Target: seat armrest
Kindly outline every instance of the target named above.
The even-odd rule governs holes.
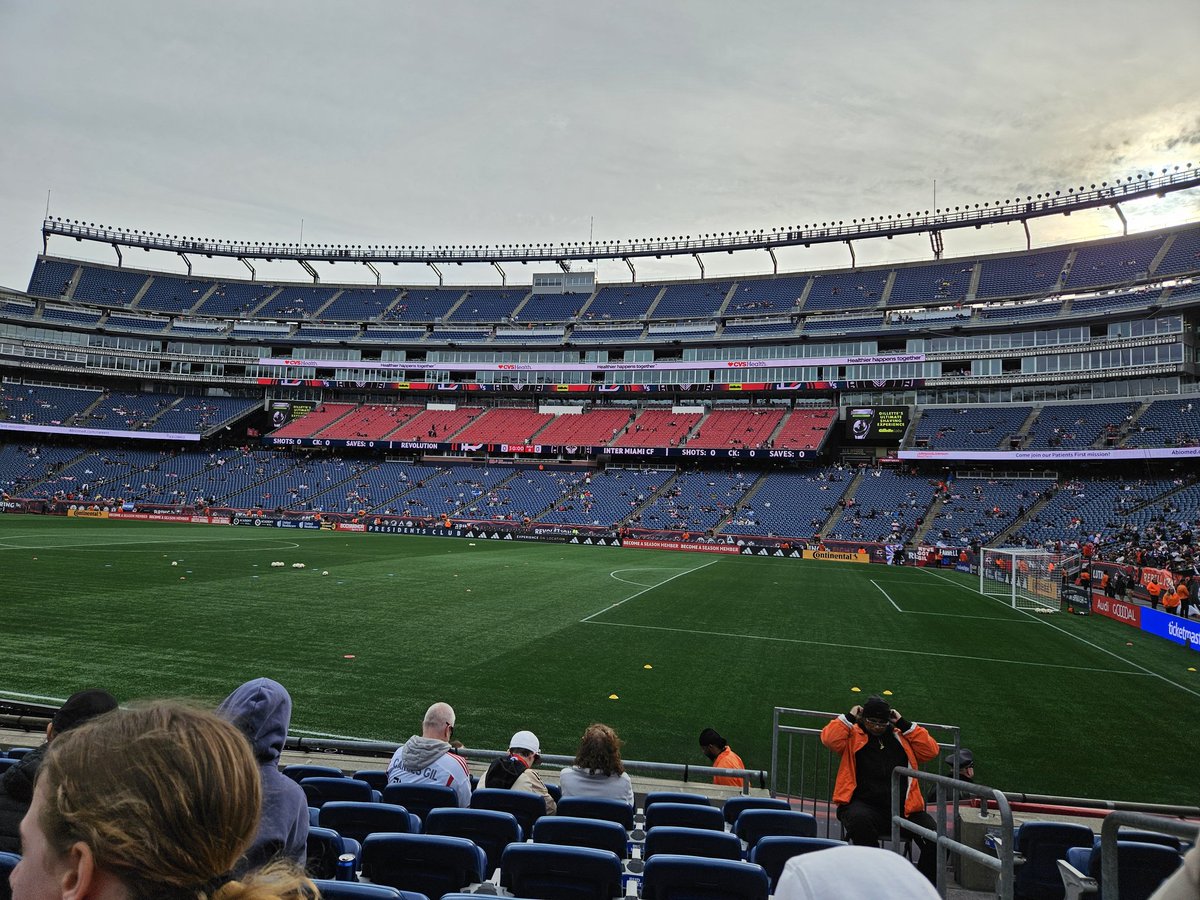
[[[1085,875],[1065,860],[1057,860],[1057,865],[1065,888],[1065,900],[1080,900],[1085,896],[1098,894],[1099,886],[1096,880]]]

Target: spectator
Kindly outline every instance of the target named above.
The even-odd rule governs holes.
[[[615,731],[607,725],[596,723],[588,726],[584,733],[573,765],[562,770],[560,780],[563,798],[577,796],[616,799],[632,806],[634,801],[632,783],[622,764],[620,749],[622,743]]]
[[[56,896],[107,897],[122,900],[167,896],[179,900],[271,900],[316,897],[316,887],[295,867],[280,860],[238,882],[231,872],[254,838],[260,810],[259,772],[248,743],[233,725],[211,713],[161,701],[138,709],[112,711],[52,741],[39,774],[32,805],[21,826],[24,856],[10,877],[14,896],[19,900]]]
[[[938,756],[938,744],[924,727],[907,721],[881,697],[873,696],[862,706],[854,706],[848,715],[840,715],[829,722],[821,732],[822,744],[841,756],[832,799],[837,808],[836,814],[853,845],[877,847],[879,836],[890,832],[891,804],[891,773],[898,765],[913,768]],[[933,818],[925,810],[925,804],[917,780],[910,780],[904,802],[903,813],[908,820],[930,829],[937,828]],[[932,882],[936,882],[936,848],[934,843],[915,836],[913,841],[920,847],[919,870]]]
[[[940,895],[928,882],[923,881],[899,855],[879,848],[853,847],[836,847],[794,857],[786,863],[773,896],[777,900],[858,900],[869,897],[885,897],[893,900],[932,900]]]
[[[530,731],[524,730],[513,735],[508,748],[508,756],[494,760],[478,784],[478,788],[503,788],[534,793],[542,797],[549,815],[553,815],[556,810],[556,803],[537,772],[532,768],[540,761],[540,743],[536,735]]]
[[[729,746],[726,740],[712,727],[703,729],[699,736],[699,744],[703,752],[713,764],[713,768],[730,769],[744,769],[745,765],[740,757]],[[743,779],[739,777],[732,777],[714,776],[713,783],[717,785],[740,787],[743,783]]]
[[[452,752],[451,742],[455,730],[456,716],[452,707],[443,701],[430,706],[423,719],[421,735],[414,735],[393,754],[387,770],[389,784],[429,784],[449,786],[454,790],[460,807],[469,807],[471,790],[469,769],[465,760]]]
[[[291,697],[282,685],[270,679],[260,678],[245,683],[232,692],[218,707],[218,713],[237,727],[249,740],[259,767],[262,784],[262,814],[256,835],[237,871],[242,872],[260,868],[277,855],[301,865],[305,863],[309,821],[307,798],[299,784],[279,770],[278,762],[287,737],[292,707]]]
[[[36,776],[51,742],[59,736],[97,716],[117,708],[117,701],[105,690],[85,690],[74,693],[54,715],[46,728],[46,741],[24,756],[0,777],[0,851],[17,852],[21,851],[19,826],[32,801]]]

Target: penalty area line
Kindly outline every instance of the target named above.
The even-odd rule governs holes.
[[[676,579],[704,569],[720,561],[719,557],[702,565],[676,574],[658,583],[647,587],[633,594],[581,619],[579,623],[588,623],[596,617],[605,613],[641,596],[650,591],[659,588]]]
[[[909,650],[890,647],[879,647],[771,636],[730,633],[673,627],[614,622],[580,620],[584,623],[603,626],[651,630],[696,635],[827,647],[839,649],[861,650],[876,653],[890,653],[946,659],[1008,664],[1011,665],[1061,669],[1094,673],[1142,677],[1155,674],[1128,670],[1118,670],[1032,661],[942,653],[930,651]]]
[[[1200,697],[1200,692],[1192,689],[1163,675],[1124,657],[1087,639],[1074,634],[1067,630],[1025,610],[1017,609],[1016,611],[1026,616],[1033,621],[1051,628],[1069,637],[1136,668],[1146,675],[1153,677],[1194,696]],[[936,572],[923,567],[920,570],[977,595],[976,591],[957,581],[947,578]],[[996,598],[988,598],[1001,602]]]
[[[921,615],[958,618],[989,621],[1001,621],[1016,624],[1027,624],[1025,620],[996,617],[934,612],[935,611],[914,611],[901,609],[884,589],[875,581],[870,582],[876,587],[899,613],[911,615]]]

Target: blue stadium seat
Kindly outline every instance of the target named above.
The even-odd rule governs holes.
[[[738,860],[742,858],[741,843],[733,833],[705,828],[695,828],[672,826],[659,826],[647,832],[645,841],[644,858],[648,860],[657,854],[692,855],[706,858]]]
[[[476,791],[471,795],[470,808],[475,809],[495,810],[510,813],[515,816],[524,834],[532,834],[534,824],[541,816],[546,815],[546,807],[544,799],[539,795],[530,792],[506,789],[485,788]]]
[[[353,839],[344,838],[332,829],[313,826],[309,830],[307,841],[307,855],[306,870],[311,877],[316,878],[333,879],[336,875],[338,857],[349,852],[358,859],[361,852],[361,845]]]
[[[282,773],[299,783],[303,779],[311,777],[329,777],[338,778],[345,777],[343,770],[337,767],[303,764],[294,764],[283,767]]]
[[[308,799],[308,805],[320,808],[327,802],[336,801],[379,802],[380,796],[366,782],[344,777],[309,777],[301,780],[300,785]]]
[[[1014,889],[1014,900],[1062,900],[1064,889],[1056,862],[1065,858],[1069,848],[1092,848],[1094,835],[1091,829],[1081,824],[1053,822],[1026,822],[1019,827],[1014,835],[1014,850],[1025,861],[1015,870]]]
[[[425,818],[425,834],[450,836],[469,839],[484,851],[487,858],[487,875],[499,867],[502,852],[508,844],[523,841],[523,832],[515,816],[510,813],[496,810],[447,808],[432,809]]]
[[[784,866],[789,859],[805,853],[847,845],[845,841],[827,838],[782,836],[767,836],[759,839],[750,855],[750,861],[759,865],[766,871],[770,880],[771,892],[775,891]]]
[[[483,850],[467,839],[437,835],[389,834],[374,834],[364,842],[362,852],[362,874],[373,883],[389,885],[404,890],[419,891],[433,897],[440,897],[447,892],[457,891],[484,880],[487,861]]]
[[[617,800],[599,798],[567,797],[558,802],[557,815],[581,818],[601,819],[619,824],[628,832],[634,828],[634,807]]]
[[[662,803],[690,804],[707,806],[711,805],[709,798],[705,795],[687,792],[676,792],[656,791],[647,793],[643,806],[643,811],[648,811],[654,804]]]
[[[646,830],[649,831],[657,826],[678,826],[694,828],[703,828],[723,831],[725,824],[721,811],[714,807],[688,803],[669,803],[660,802],[646,809]]]
[[[741,812],[750,809],[763,809],[790,810],[789,804],[781,799],[765,797],[735,796],[726,800],[722,808],[722,812],[726,823],[732,826],[736,821]]]
[[[1118,866],[1118,896],[1123,900],[1145,900],[1183,863],[1179,852],[1161,843],[1143,843],[1117,840]],[[1097,846],[1093,848],[1072,848],[1067,851],[1067,860],[1057,863],[1068,900],[1101,888],[1101,849]]]
[[[377,802],[345,801],[328,801],[320,809],[318,821],[320,826],[336,830],[341,836],[352,838],[362,843],[369,834],[384,832],[395,833],[421,833],[421,820],[399,805]]]
[[[5,757],[0,757],[0,775],[9,768],[16,764],[19,760]]]
[[[769,893],[769,878],[761,866],[744,861],[722,860],[682,855],[660,854],[646,862],[641,896],[643,900],[749,900],[767,900]]]
[[[9,875],[21,859],[19,854],[8,852],[0,852],[0,881],[6,883]]]
[[[365,781],[375,790],[383,792],[388,785],[387,774],[386,770],[358,770],[352,775],[356,779]]]
[[[328,879],[313,879],[323,900],[431,900],[425,894],[413,891],[402,891],[388,886]]]
[[[747,854],[751,853],[758,840],[767,836],[817,837],[817,820],[810,814],[798,812],[763,809],[752,809],[741,813],[734,825],[734,832],[746,845]]]
[[[532,835],[534,843],[581,847],[611,851],[623,860],[627,855],[627,834],[619,823],[603,820],[556,815],[543,817],[535,823]]]
[[[533,843],[509,845],[502,856],[501,885],[515,894],[558,900],[610,900],[620,894],[622,869],[619,857],[610,851]]]
[[[416,785],[390,784],[382,792],[382,802],[392,803],[404,806],[407,810],[424,820],[430,810],[437,808],[457,807],[457,795],[451,787],[439,785]]]

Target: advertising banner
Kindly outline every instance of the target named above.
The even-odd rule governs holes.
[[[802,559],[844,562],[865,564],[871,561],[868,553],[856,550],[852,551],[814,550],[805,549],[802,554]]]
[[[1142,608],[1141,623],[1142,630],[1200,652],[1200,623],[1192,622],[1186,619],[1160,611],[1148,608]]]
[[[1097,592],[1093,592],[1092,599],[1092,609],[1096,613],[1138,628],[1141,627],[1142,614],[1146,611],[1144,607],[1125,601],[1107,597]]]
[[[640,549],[681,551],[736,555],[742,552],[741,548],[731,544],[705,544],[664,540],[649,540],[626,538],[621,544],[621,546]]]
[[[68,509],[67,513],[68,517],[81,518],[89,518],[104,519],[109,518],[109,511],[105,509],[98,509],[78,508],[73,506]]]

